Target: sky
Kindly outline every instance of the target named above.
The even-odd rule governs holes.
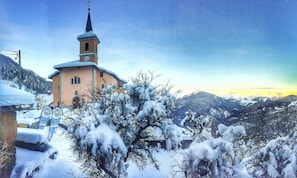
[[[220,95],[278,95],[297,94],[297,1],[291,0],[153,0],[91,0],[91,18],[94,32],[100,40],[98,65],[112,71],[122,78],[128,80],[136,76],[139,71],[152,71],[156,74],[161,74],[157,82],[164,83],[168,81],[174,86],[173,91],[179,90],[185,94],[198,91],[204,91]],[[87,18],[88,0],[0,0],[0,51],[10,51],[21,50],[22,64],[24,68],[33,70],[41,76],[45,78],[54,71],[53,66],[62,63],[79,59],[79,43],[76,37],[84,32]]]

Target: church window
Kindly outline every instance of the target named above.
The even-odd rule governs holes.
[[[103,78],[103,72],[100,72],[100,78]]]
[[[74,76],[71,80],[71,84],[80,84],[80,77],[75,76],[75,78]]]
[[[101,88],[103,89],[105,87],[103,83]]]
[[[85,51],[89,51],[89,43],[85,43]]]

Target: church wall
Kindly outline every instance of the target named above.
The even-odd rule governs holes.
[[[54,76],[52,80],[53,92],[53,96],[54,106],[58,106],[59,98],[59,74],[58,74]]]
[[[102,85],[103,83],[105,88],[108,85],[118,86],[118,83],[117,79],[116,79],[111,75],[105,72],[103,72],[103,77],[100,77],[100,72],[102,71],[97,70],[96,73],[96,84],[95,88],[98,89],[102,89]]]
[[[61,90],[62,88],[61,95],[61,104],[64,105],[72,105],[72,101],[77,91],[78,96],[82,99],[83,97],[86,100],[91,97],[92,79],[92,71],[90,66],[88,67],[82,67],[68,68],[64,68],[62,71],[62,77],[61,81],[62,85]],[[72,83],[72,79],[76,78],[75,77],[79,78],[79,83],[73,84]]]

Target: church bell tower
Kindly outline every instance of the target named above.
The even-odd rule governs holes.
[[[90,1],[88,4],[88,13],[86,26],[85,31],[86,32],[82,34],[77,37],[80,43],[80,55],[79,53],[80,58],[80,62],[93,62],[97,64],[98,66],[98,46],[100,42],[96,34],[94,33],[93,32],[91,20],[90,11]]]

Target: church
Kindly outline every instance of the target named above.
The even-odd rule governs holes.
[[[79,60],[72,61],[60,64],[54,65],[55,72],[48,76],[49,79],[52,79],[53,91],[53,96],[54,106],[71,106],[75,109],[85,102],[92,101],[96,95],[96,90],[101,89],[109,85],[121,88],[126,81],[120,78],[114,73],[104,68],[98,66],[98,46],[100,43],[99,39],[93,31],[91,20],[90,12],[90,8],[89,6],[85,32],[77,37],[80,45]]]

